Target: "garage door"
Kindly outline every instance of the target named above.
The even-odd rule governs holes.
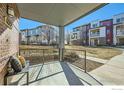
[[[124,38],[121,38],[119,39],[120,45],[124,45]]]

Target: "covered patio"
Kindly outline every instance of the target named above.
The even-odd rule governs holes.
[[[64,60],[64,54],[66,54],[64,51],[64,38],[65,36],[64,27],[89,14],[102,7],[106,5],[107,4],[99,3],[79,3],[75,4],[67,3],[69,4],[50,3],[52,4],[46,3],[48,4],[42,3],[34,4],[28,3],[26,4],[22,3],[18,3],[17,5],[20,13],[20,17],[29,19],[41,22],[59,27],[59,45],[58,52],[59,60],[55,61],[47,62],[48,63],[41,62],[41,64],[33,65],[29,67],[29,85],[102,85],[102,83],[101,83],[89,74],[87,73],[86,68],[83,70],[76,66],[71,64]],[[25,74],[21,74],[21,75],[17,75],[13,77],[8,78],[8,84],[13,85],[25,85],[25,78],[26,78]],[[84,64],[86,67],[86,52],[84,58],[85,64]]]
[[[29,85],[84,85],[88,86],[95,85],[100,85],[101,87],[102,83],[101,83],[92,76],[90,74],[83,72],[85,71],[77,67],[76,66],[66,62],[52,61],[54,62],[50,62],[43,64],[41,64],[30,66],[29,71]],[[9,77],[8,80],[8,84],[11,85],[26,85],[26,75],[24,74],[19,74],[21,75],[17,75],[13,77]]]

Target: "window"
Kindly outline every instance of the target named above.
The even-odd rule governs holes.
[[[107,35],[110,34],[110,30],[107,30]]]
[[[24,36],[27,36],[27,34],[28,33],[24,32]]]
[[[116,21],[117,23],[121,22],[120,18],[119,17]]]
[[[121,21],[124,22],[124,17],[123,18],[122,16]]]
[[[117,25],[116,30],[120,30],[121,28],[122,27],[118,26]]]
[[[25,32],[21,33],[24,35],[25,35]]]
[[[97,27],[97,24],[93,24],[92,26],[93,28]]]
[[[95,26],[95,24],[93,24],[93,29]]]
[[[27,32],[27,35],[31,35],[31,31],[29,29]]]
[[[122,22],[124,22],[124,17],[120,18],[119,17],[116,21],[117,23]]]
[[[73,30],[76,31],[76,28]]]
[[[100,23],[101,27],[103,24],[104,23]]]
[[[110,26],[110,24],[108,23],[105,25]]]
[[[97,34],[100,34],[100,31],[97,31]]]
[[[78,27],[76,30],[76,31],[80,31],[81,29],[81,27]]]
[[[33,35],[33,31],[31,29],[31,35]]]

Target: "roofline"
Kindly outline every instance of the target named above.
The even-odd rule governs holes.
[[[34,28],[26,29],[21,30],[19,31],[31,30],[36,29],[40,27],[42,27],[47,25],[49,24],[45,24],[38,26]],[[52,27],[53,29],[55,28],[53,27]],[[50,27],[51,27],[51,26],[50,25]]]
[[[102,19],[104,20],[97,19],[90,22],[90,23],[94,22],[98,22],[96,21],[101,22],[111,20],[113,20],[113,18],[108,18],[110,19]]]
[[[22,31],[26,31],[28,29],[21,29],[23,30],[19,30]]]
[[[113,17],[116,16],[123,14],[124,14],[124,12],[121,13],[113,15]]]
[[[115,25],[123,25],[124,23],[115,23],[117,24],[112,24]]]
[[[91,22],[88,23],[83,25],[78,26],[72,29],[75,29],[79,27],[86,26],[91,24]],[[114,20],[111,18],[109,19],[107,19],[99,21],[100,22],[107,21],[111,20],[112,21]],[[104,26],[100,26],[98,27],[102,27]]]
[[[105,26],[101,26],[97,27],[88,29],[91,30],[100,29],[102,27],[107,27]]]
[[[32,30],[37,28],[36,26],[35,28],[27,29],[23,29],[26,30]],[[22,29],[21,31],[23,31]]]
[[[75,29],[79,27],[90,25],[90,23],[86,23],[88,24],[85,24],[72,28]]]
[[[112,20],[113,21],[112,17],[111,19],[109,19],[101,20],[100,22]]]
[[[110,3],[104,3],[100,5],[95,8],[87,13],[83,15],[82,15],[74,20],[64,25],[65,26],[66,26],[80,19],[85,16],[90,14],[95,11],[103,7],[108,4]]]

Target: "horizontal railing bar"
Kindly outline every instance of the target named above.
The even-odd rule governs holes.
[[[63,49],[65,50],[69,50],[80,51],[84,51],[85,52],[87,50],[75,49]]]
[[[58,50],[56,49],[37,49],[39,48],[34,49],[30,48],[31,49],[19,49],[22,50]]]
[[[42,49],[34,48],[36,49],[31,48],[29,49],[19,49],[22,50],[59,50],[59,48],[58,48],[52,49],[54,48],[48,49]],[[87,50],[77,49],[70,49],[62,48],[65,50],[69,50],[80,51],[84,51],[85,52]]]

